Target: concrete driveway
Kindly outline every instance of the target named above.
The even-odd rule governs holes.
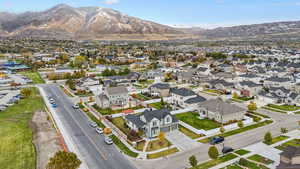
[[[181,151],[186,151],[195,148],[199,147],[201,144],[196,141],[189,138],[179,131],[174,131],[167,133],[166,136],[167,139]]]

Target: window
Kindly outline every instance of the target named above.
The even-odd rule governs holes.
[[[166,119],[166,123],[170,123],[171,122],[171,118],[168,116]]]
[[[152,126],[157,126],[157,121],[153,121],[152,124]]]

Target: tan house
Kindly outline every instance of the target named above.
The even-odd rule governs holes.
[[[150,90],[151,95],[155,96],[166,97],[170,95],[170,85],[166,83],[157,83],[149,87],[149,92]]]
[[[280,152],[280,163],[277,167],[277,169],[300,169],[300,147],[287,146],[281,154]]]

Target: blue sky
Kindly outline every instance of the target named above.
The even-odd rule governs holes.
[[[230,26],[234,25],[258,23],[278,21],[300,20],[300,0],[0,0],[0,11],[7,11],[20,13],[26,11],[40,11],[61,3],[65,3],[75,7],[86,6],[98,6],[112,8],[120,11],[126,14],[168,25],[185,26],[199,26],[209,28],[220,26]]]

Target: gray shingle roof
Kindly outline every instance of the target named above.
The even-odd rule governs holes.
[[[165,89],[169,89],[170,87],[170,85],[166,83],[155,83],[157,84],[153,84],[153,85],[149,87],[152,88]]]
[[[122,86],[117,86],[119,87],[110,87],[106,89],[108,94],[111,95],[126,94],[128,94],[128,91],[126,87]]]
[[[214,99],[203,102],[199,104],[199,106],[208,110],[208,111],[215,112],[219,112],[219,113],[224,115],[226,114],[230,114],[239,112],[246,111],[245,109],[237,106],[236,105],[225,102],[218,98],[219,99]]]
[[[203,102],[207,100],[205,98],[200,96],[197,96],[186,100],[185,103],[189,104],[193,104]]]
[[[196,95],[196,93],[194,91],[186,89],[187,88],[171,88],[171,91],[169,92],[182,96],[189,96]]]

